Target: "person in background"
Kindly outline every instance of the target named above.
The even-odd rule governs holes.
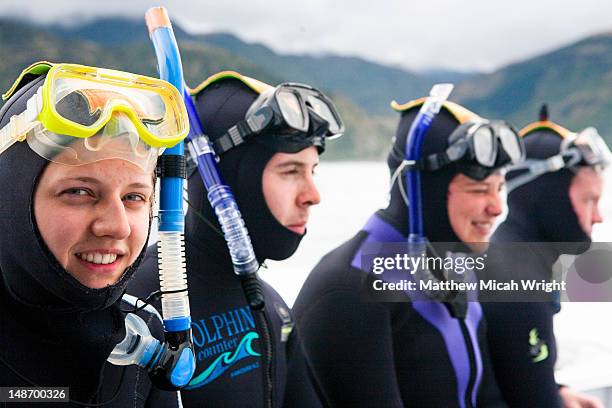
[[[367,301],[364,291],[371,282],[368,268],[362,264],[367,246],[398,242],[404,248],[409,230],[408,204],[414,205],[404,185],[407,169],[416,167],[420,172],[424,232],[427,239],[435,248],[429,247],[426,254],[432,258],[453,257],[469,252],[481,253],[485,248],[495,221],[502,212],[503,200],[501,193],[505,183],[503,166],[522,158],[522,146],[517,134],[505,122],[491,122],[452,102],[445,102],[424,137],[419,163],[404,160],[408,134],[424,101],[420,99],[395,108],[401,111],[401,118],[387,162],[392,176],[390,202],[387,208],[377,211],[354,237],[323,257],[305,282],[293,308],[306,353],[327,400],[333,407],[445,407],[504,406],[490,371],[486,339],[486,327],[479,302],[468,300],[468,293],[419,290],[396,294],[389,298]],[[433,266],[426,281],[441,283],[459,277],[456,272]]]
[[[257,262],[262,263],[267,259],[282,260],[293,255],[306,233],[310,208],[321,201],[315,182],[314,174],[328,137],[341,135],[343,127],[334,105],[324,94],[306,85],[284,84],[274,87],[234,72],[222,72],[209,78],[193,91],[196,109],[203,128],[219,158],[220,175],[231,188],[251,238]],[[264,310],[251,310],[239,278],[234,271],[229,251],[215,213],[207,198],[207,192],[198,172],[194,168],[188,179],[188,208],[185,232],[187,268],[191,298],[192,327],[197,363],[196,372],[188,387],[181,392],[184,406],[263,407],[298,406],[315,407],[320,404],[315,384],[310,381],[308,362],[303,358],[297,330],[289,308],[277,292],[263,281]],[[143,263],[144,274],[136,279],[129,292],[144,298],[159,288],[150,286],[158,272],[157,257],[152,252]],[[273,118],[265,129],[253,130],[263,114],[271,114]]]
[[[581,254],[590,247],[593,225],[604,221],[598,207],[603,188],[602,169],[609,164],[611,155],[605,143],[594,128],[588,128],[577,134],[549,120],[547,109],[543,106],[539,121],[529,124],[520,131],[526,148],[527,161],[509,173],[508,217],[495,232],[492,238],[496,256],[490,256],[485,275],[501,281],[520,278],[551,281],[554,264],[561,254]],[[598,408],[603,406],[599,400],[591,396],[573,391],[555,381],[554,370],[557,354],[552,318],[561,308],[554,291],[546,298],[538,301],[486,302],[482,303],[489,328],[488,341],[495,373],[501,392],[511,407],[569,407]],[[530,243],[522,245],[517,258],[516,243]]]

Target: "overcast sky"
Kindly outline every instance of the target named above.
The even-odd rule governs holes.
[[[191,32],[231,31],[247,42],[261,42],[282,53],[296,53],[356,55],[378,62],[398,65],[412,69],[443,68],[461,70],[493,70],[508,63],[522,60],[573,42],[589,35],[612,30],[612,1],[608,0],[508,0],[503,2],[494,0],[396,0],[361,1],[357,0],[244,0],[186,1],[168,0],[160,4],[168,9],[171,19]],[[142,0],[75,1],[71,0],[0,0],[0,14],[33,19],[43,22],[58,22],[75,23],[100,16],[124,15],[142,18],[146,9],[161,3]]]

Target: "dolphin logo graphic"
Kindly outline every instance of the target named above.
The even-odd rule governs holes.
[[[229,351],[225,352],[220,355],[201,373],[192,379],[186,389],[192,389],[201,387],[213,381],[239,361],[250,356],[257,357],[261,355],[252,349],[252,343],[254,340],[259,338],[259,333],[252,331],[245,335],[237,347],[233,352]]]

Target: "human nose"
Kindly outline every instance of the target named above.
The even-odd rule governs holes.
[[[494,217],[501,215],[503,208],[503,200],[502,195],[500,191],[494,191],[489,195],[486,210],[488,214]]]
[[[116,198],[109,198],[98,204],[98,206],[95,219],[92,225],[92,231],[95,236],[102,237],[110,237],[118,240],[127,238],[131,234],[131,229],[125,207],[122,199],[118,197]]]
[[[308,175],[303,185],[302,190],[298,196],[298,205],[301,207],[307,207],[319,204],[321,199],[320,194],[316,186],[315,180],[312,175]]]
[[[603,217],[600,211],[598,203],[595,203],[593,210],[592,217],[592,224],[601,223],[604,221]]]

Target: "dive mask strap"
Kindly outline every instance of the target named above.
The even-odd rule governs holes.
[[[11,117],[9,123],[0,130],[0,154],[17,142],[24,141],[28,132],[41,122],[37,121],[39,115],[42,110],[42,87],[40,87],[38,91],[27,101],[26,110],[21,113]]]
[[[507,193],[509,193],[515,189],[547,173],[555,172],[565,168],[573,167],[580,162],[581,158],[579,151],[573,147],[560,154],[555,155],[543,160],[530,159],[516,165],[511,166],[507,169],[508,173],[523,170],[527,172],[511,179],[506,182]]]
[[[254,133],[248,125],[247,121],[241,121],[235,125],[230,128],[225,134],[218,139],[216,139],[213,143],[216,154],[220,155],[235,147],[240,145]]]
[[[451,163],[459,160],[464,156],[468,146],[468,142],[464,140],[453,143],[444,152],[436,154],[432,154],[421,160],[417,163],[419,169],[432,172],[440,169]]]
[[[230,128],[219,138],[213,141],[214,150],[217,155],[221,155],[229,150],[242,144],[252,136],[261,132],[267,128],[274,118],[274,114],[271,108],[267,107],[264,107],[253,114],[248,116],[245,120],[239,122]]]
[[[461,159],[465,154],[468,147],[468,142],[463,140],[454,143],[441,153],[435,153],[415,161],[408,161],[407,165],[408,167],[422,171],[433,172]]]

